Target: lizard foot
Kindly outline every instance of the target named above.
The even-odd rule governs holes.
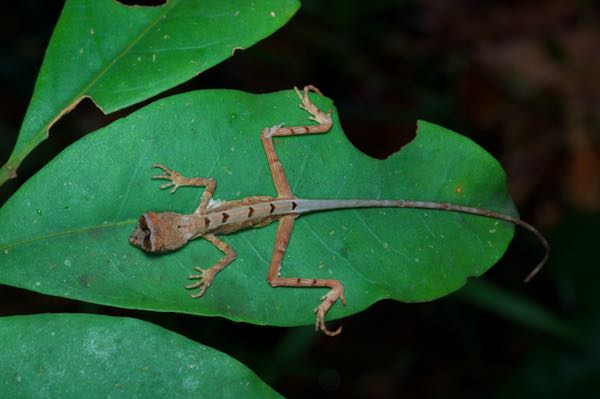
[[[327,113],[322,112],[309,98],[309,92],[312,91],[322,96],[323,95],[319,89],[311,85],[309,85],[304,87],[303,91],[300,91],[296,86],[294,89],[301,101],[300,108],[308,112],[312,116],[308,118],[320,124],[332,124],[331,116],[332,112],[330,109]]]
[[[198,298],[204,295],[205,292],[212,282],[213,279],[217,272],[217,271],[211,268],[205,270],[195,266],[195,270],[200,272],[199,274],[191,275],[187,278],[191,279],[195,279],[199,280],[192,284],[185,286],[186,289],[192,289],[199,288],[199,291],[195,294],[191,294],[191,298]]]
[[[322,302],[318,307],[314,309],[314,313],[316,313],[315,327],[315,331],[321,330],[325,334],[329,336],[334,336],[339,334],[342,330],[342,326],[338,327],[336,330],[332,331],[327,328],[325,324],[325,317],[327,313],[333,304],[339,299],[341,300],[342,304],[346,305],[346,303],[343,290],[343,286],[341,284],[333,288],[324,296],[321,298]]]
[[[187,179],[179,174],[178,172],[172,170],[166,166],[161,164],[153,164],[152,167],[162,169],[164,173],[159,175],[152,176],[152,179],[163,179],[171,181],[160,186],[160,189],[164,189],[166,188],[173,187],[170,192],[173,193],[180,187],[186,185],[185,182]]]

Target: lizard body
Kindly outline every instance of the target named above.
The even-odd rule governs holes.
[[[141,216],[136,232],[132,234],[130,242],[134,245],[139,235],[152,239],[146,242],[143,249],[150,252],[166,252],[175,250],[185,245],[188,241],[207,234],[228,234],[250,228],[258,228],[263,227],[287,215],[299,216],[307,213],[339,209],[370,208],[416,208],[459,212],[487,217],[502,220],[525,227],[535,234],[537,230],[520,220],[507,215],[484,209],[437,202],[404,200],[364,200],[352,199],[348,200],[332,199],[280,199],[264,196],[254,196],[236,200],[222,202],[212,207],[208,206],[204,213],[180,214],[173,212],[146,212]],[[151,241],[161,237],[163,242]]]
[[[169,180],[161,189],[172,187],[172,193],[182,186],[204,186],[205,190],[198,208],[191,214],[181,214],[173,212],[147,212],[140,216],[138,224],[129,239],[131,244],[148,252],[165,252],[177,250],[191,240],[201,237],[208,240],[224,253],[225,257],[208,269],[194,268],[201,273],[188,277],[198,281],[185,287],[200,290],[191,296],[195,298],[202,296],[216,274],[223,269],[236,258],[236,251],[215,235],[229,234],[245,229],[263,227],[274,222],[279,221],[272,259],[266,281],[274,287],[327,287],[331,290],[323,297],[320,305],[315,310],[316,316],[315,327],[329,335],[336,335],[341,331],[341,327],[334,331],[328,330],[324,322],[325,315],[333,304],[339,299],[345,304],[343,284],[333,279],[299,278],[280,277],[281,264],[290,239],[295,219],[303,214],[334,209],[387,207],[404,208],[416,208],[466,213],[500,220],[523,227],[531,232],[539,239],[546,250],[544,258],[526,277],[526,281],[530,280],[541,268],[549,256],[549,245],[541,233],[533,226],[517,218],[489,210],[448,203],[391,199],[300,199],[293,195],[272,143],[272,137],[307,134],[326,133],[332,125],[331,112],[325,114],[311,102],[308,95],[309,91],[321,92],[312,86],[306,86],[303,93],[295,89],[301,101],[300,107],[312,115],[310,119],[319,124],[309,126],[285,127],[278,125],[262,130],[261,138],[277,193],[277,197],[255,196],[229,201],[211,203],[217,182],[211,178],[187,178],[161,164],[153,164],[165,172],[152,178]]]

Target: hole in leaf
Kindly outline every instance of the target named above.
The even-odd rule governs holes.
[[[391,115],[383,115],[375,109],[372,113],[368,112],[369,108],[375,108],[376,105],[361,104],[361,108],[367,111],[359,112],[349,109],[343,104],[338,104],[338,110],[344,132],[352,144],[359,150],[372,157],[383,160],[395,153],[414,139],[416,135],[416,120],[404,121]]]

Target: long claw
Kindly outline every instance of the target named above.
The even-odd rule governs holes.
[[[308,94],[309,91],[312,91],[322,96],[323,96],[322,92],[316,87],[312,85],[308,85],[304,87],[304,93],[307,94]]]
[[[185,286],[186,289],[193,289],[198,287],[202,285],[202,282],[196,282],[192,284],[190,284]],[[192,278],[192,276],[188,277],[191,278]]]
[[[334,331],[329,330],[325,325],[324,322],[321,326],[320,330],[325,334],[329,336],[335,336],[341,333],[342,329],[342,325],[341,325]]]
[[[175,182],[172,181],[161,185],[160,188],[161,189],[165,189],[167,188],[175,185]]]
[[[169,173],[171,172],[171,169],[164,165],[156,163],[155,163],[151,166],[154,168],[158,168],[163,170],[164,172]]]
[[[203,296],[205,292],[206,288],[205,287],[201,287],[199,292],[196,294],[191,294],[189,295],[193,298],[199,298]]]
[[[294,89],[296,93],[300,100],[302,100],[303,99],[302,92],[295,86],[294,85]]]
[[[325,323],[324,318],[327,311],[323,312],[321,306],[320,306],[315,309],[315,312],[317,314],[315,322],[315,331],[321,331],[325,334],[329,336],[334,336],[339,334],[342,330],[342,324],[336,330],[332,331],[328,329]]]

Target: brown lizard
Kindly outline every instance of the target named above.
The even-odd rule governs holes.
[[[321,95],[320,91],[313,86],[306,86],[302,92],[295,88],[301,102],[300,107],[311,115],[309,119],[315,121],[317,125],[290,127],[279,125],[261,130],[261,139],[278,197],[256,196],[214,204],[210,203],[216,187],[216,180],[211,178],[187,178],[161,164],[153,164],[165,172],[152,178],[171,180],[160,186],[161,190],[172,186],[172,193],[182,186],[204,186],[205,190],[198,207],[193,214],[181,214],[173,212],[146,212],[139,218],[139,222],[129,239],[130,244],[149,252],[166,252],[176,250],[195,238],[203,237],[224,253],[225,257],[206,270],[196,267],[199,273],[188,277],[197,281],[185,288],[200,290],[191,297],[197,298],[203,295],[215,276],[236,258],[235,250],[215,235],[230,234],[244,229],[263,227],[275,221],[279,222],[271,261],[267,277],[268,283],[274,287],[326,287],[330,289],[314,311],[316,315],[315,328],[329,335],[336,335],[342,330],[329,331],[324,322],[327,312],[338,299],[345,305],[343,284],[334,279],[280,277],[282,261],[288,245],[296,218],[304,213],[343,208],[379,207],[418,208],[458,212],[501,220],[523,227],[531,232],[540,240],[546,251],[543,259],[524,280],[529,281],[541,268],[549,256],[549,244],[538,230],[522,220],[493,211],[454,204],[407,200],[368,200],[304,199],[296,198],[291,190],[284,171],[273,146],[272,137],[321,133],[329,131],[332,125],[331,111],[324,113],[311,102],[308,92],[313,91]]]

